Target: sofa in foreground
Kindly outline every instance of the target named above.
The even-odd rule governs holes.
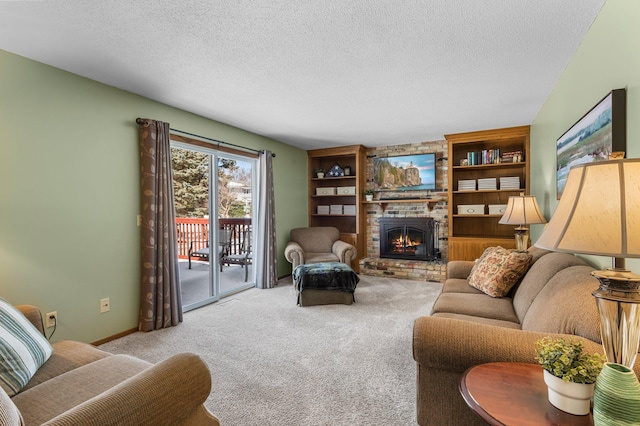
[[[24,387],[11,397],[4,389],[0,387],[0,424],[9,426],[18,425],[101,425],[154,425],[219,425],[218,421],[203,405],[211,390],[211,375],[206,365],[197,355],[185,353],[176,355],[155,365],[127,355],[114,355],[96,348],[92,345],[73,341],[62,341],[51,344],[53,351]],[[39,332],[44,334],[41,312],[33,306],[22,305],[17,307]]]
[[[413,344],[413,356],[417,364],[417,420],[420,425],[481,425],[485,424],[466,404],[458,391],[462,374],[471,366],[492,362],[522,362],[535,364],[535,342],[545,336],[574,336],[583,341],[585,351],[602,353],[598,311],[592,292],[598,288],[598,281],[589,274],[594,269],[576,256],[531,248],[529,252],[532,264],[520,282],[503,297],[492,297],[470,285],[468,279],[475,262],[454,260],[447,265],[447,277],[441,294],[434,305],[431,316],[418,318],[414,323]],[[640,361],[633,367],[640,378]]]

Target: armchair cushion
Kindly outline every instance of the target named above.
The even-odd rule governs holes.
[[[333,244],[336,241],[340,238],[339,230],[334,227],[311,227],[307,228],[298,228],[292,229],[290,233],[291,241],[297,242],[305,252],[314,253],[331,253]]]
[[[51,356],[53,349],[47,340],[19,310],[4,300],[0,298],[0,387],[10,396],[17,394],[25,386],[38,370]]]

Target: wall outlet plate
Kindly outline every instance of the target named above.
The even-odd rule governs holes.
[[[45,328],[50,328],[56,326],[58,317],[57,311],[53,311],[53,312],[46,313],[45,318]]]
[[[100,299],[100,313],[104,313],[109,311],[110,309],[110,298],[102,298],[104,299]]]

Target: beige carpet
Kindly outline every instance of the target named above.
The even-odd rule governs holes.
[[[182,325],[150,333],[137,333],[100,346],[107,351],[134,355],[152,362],[157,362],[179,352],[194,352],[203,358],[211,370],[213,389],[206,405],[220,420],[223,426],[280,425],[415,425],[415,363],[412,357],[412,328],[415,317],[428,315],[442,284],[362,276],[357,288],[355,304],[298,307],[290,278],[281,281],[277,288],[265,290],[252,289],[232,296],[218,303],[186,313]]]

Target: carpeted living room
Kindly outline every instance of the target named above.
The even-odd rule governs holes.
[[[604,388],[597,383],[586,414],[576,415],[553,402],[536,357],[537,341],[547,336],[577,337],[586,353],[606,354],[607,364],[620,364],[640,376],[633,345],[623,351],[609,342],[619,333],[601,328],[617,308],[624,320],[637,321],[635,273],[640,269],[636,223],[640,123],[634,119],[640,107],[639,3],[622,0],[451,2],[437,0],[293,2],[284,0],[143,2],[62,0],[58,2],[0,2],[0,165],[0,350],[0,384],[0,424],[101,425],[370,425],[538,424],[550,415],[559,424],[604,424],[635,410],[633,403],[613,415],[605,409]],[[588,127],[594,110],[612,115],[594,134]],[[536,215],[508,217],[520,201]],[[620,271],[634,284],[612,290]],[[594,180],[596,167],[618,167]],[[349,275],[351,282],[331,276],[324,268]],[[602,190],[597,186],[613,175],[617,179]],[[584,212],[587,192],[596,205]],[[562,239],[581,226],[572,241]]]
[[[182,325],[148,333],[136,333],[99,346],[108,352],[128,354],[156,363],[182,351],[198,353],[210,367],[213,384],[211,394],[204,405],[225,425],[294,424],[352,425],[357,424],[413,424],[415,416],[415,365],[411,353],[413,320],[420,316],[428,314],[443,285],[406,280],[362,276],[356,291],[356,302],[351,305],[331,305],[300,307],[296,305],[296,294],[290,277],[281,279],[275,288],[267,290],[251,289],[226,298],[218,303],[186,313]]]

